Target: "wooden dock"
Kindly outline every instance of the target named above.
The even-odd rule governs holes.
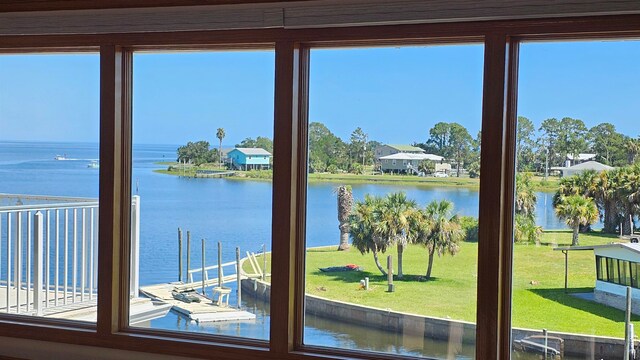
[[[232,176],[237,172],[235,171],[231,171],[209,170],[196,170],[194,177],[200,178],[204,177],[215,178],[220,178],[225,177]]]
[[[187,302],[175,299],[172,293],[173,290],[183,291],[189,288],[193,288],[195,286],[179,282],[169,283],[141,287],[140,291],[151,299],[172,305],[172,310],[190,318],[188,319],[198,322],[242,321],[251,320],[255,320],[256,316],[254,314],[229,306],[215,304],[212,298],[203,295],[194,291],[189,293],[199,298],[200,302]]]

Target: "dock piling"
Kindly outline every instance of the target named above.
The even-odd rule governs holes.
[[[205,295],[206,295],[205,290],[205,263],[205,239],[203,239],[201,240],[202,252],[202,277],[201,275],[202,281],[202,294]]]
[[[263,253],[263,267],[262,280],[264,281],[266,280],[267,266],[266,249],[266,245],[264,244],[262,245]]]
[[[191,255],[190,248],[190,231],[187,231],[187,257],[186,261],[187,267],[187,271],[189,271],[191,269],[190,264],[190,253]],[[188,276],[187,282],[193,282],[193,281],[189,274],[187,272],[187,278]]]
[[[544,358],[545,360],[547,359],[548,351],[548,332],[546,328],[544,330],[543,328],[544,344]]]
[[[218,266],[217,270],[218,276],[218,287],[222,289],[223,284],[223,280],[222,278],[223,276],[221,264],[222,264],[222,250],[221,243],[222,242],[218,241]]]
[[[178,281],[181,282],[182,280],[182,232],[181,228],[178,228],[178,268],[179,266],[178,273]]]
[[[240,255],[240,251],[239,247],[236,247],[236,266],[237,272],[236,276],[237,280],[237,308],[241,310],[241,270]]]

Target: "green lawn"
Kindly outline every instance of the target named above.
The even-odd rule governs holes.
[[[386,278],[379,273],[370,254],[362,255],[354,249],[344,252],[335,251],[337,246],[309,250],[307,254],[306,289],[307,293],[338,300],[380,308],[451,319],[476,321],[477,243],[464,243],[459,254],[435,259],[432,275],[436,278],[429,281],[421,281],[426,271],[427,252],[423,247],[410,246],[405,250],[404,261],[405,280],[395,280],[396,290],[393,294],[387,292]],[[624,312],[575,297],[564,293],[564,255],[559,251],[552,251],[552,244],[570,245],[570,232],[545,232],[542,246],[528,245],[516,245],[514,253],[513,301],[513,326],[517,327],[608,336],[624,337]],[[574,251],[569,254],[569,287],[572,292],[592,292],[595,281],[595,267],[592,251]],[[322,273],[317,268],[349,264],[354,263],[366,268],[363,272]],[[581,245],[602,244],[616,239],[604,236],[580,234]],[[370,278],[370,291],[361,290],[358,282],[366,276]],[[640,317],[633,317],[636,328],[640,328]],[[396,255],[395,248],[386,254]]]

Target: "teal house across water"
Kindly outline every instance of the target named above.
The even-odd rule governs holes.
[[[227,160],[230,168],[239,170],[270,169],[271,165],[270,159],[272,154],[261,148],[235,148],[227,153]]]

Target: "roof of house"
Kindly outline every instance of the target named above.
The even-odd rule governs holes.
[[[640,243],[624,243],[617,242],[613,243],[600,245],[582,246],[575,246],[557,247],[553,249],[557,251],[576,250],[591,250],[611,248],[620,248],[624,249],[640,254]]]
[[[272,154],[265,150],[261,148],[236,148],[230,151],[237,150],[246,155],[256,155],[271,156]]]
[[[567,154],[567,159],[570,160],[575,160],[584,161],[588,160],[593,159],[597,156],[597,154],[587,153],[581,153],[576,157],[574,158],[573,154]]]
[[[610,170],[614,169],[613,167],[600,163],[596,161],[589,161],[569,167],[566,169],[573,170],[594,170],[599,171]]]
[[[579,164],[568,167],[550,167],[550,170],[558,170],[562,171],[567,170],[592,170],[600,172],[601,171],[607,171],[615,168],[595,161],[588,161]]]
[[[395,149],[402,152],[420,152],[424,153],[425,151],[424,149],[417,147],[409,145],[395,144],[384,144]]]
[[[385,159],[394,160],[427,160],[440,161],[444,159],[442,156],[431,154],[423,154],[407,153],[401,152],[394,154],[380,157],[381,160],[387,160]]]

